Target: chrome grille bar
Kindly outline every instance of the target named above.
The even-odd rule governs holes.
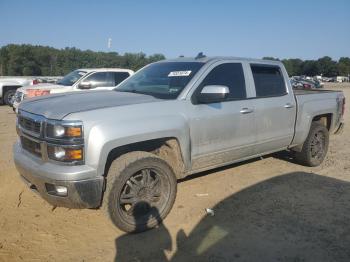
[[[22,132],[34,137],[42,137],[43,132],[44,117],[37,115],[21,111],[20,111],[18,115],[18,125]]]

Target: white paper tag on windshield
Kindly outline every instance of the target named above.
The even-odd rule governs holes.
[[[188,70],[186,71],[173,71],[168,74],[168,77],[177,77],[188,76],[190,75],[192,71]]]

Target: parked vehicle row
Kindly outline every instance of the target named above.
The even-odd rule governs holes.
[[[110,90],[114,88],[120,83],[134,73],[133,71],[128,69],[112,68],[99,68],[97,69],[79,69],[72,72],[68,74],[54,84],[47,83],[43,84],[39,84],[34,87],[30,86],[25,86],[17,89],[14,97],[13,108],[17,111],[18,106],[22,101],[23,99],[46,95],[53,94],[70,92],[86,90]]]
[[[290,79],[292,87],[296,89],[310,89],[323,88],[323,83],[322,83],[318,80],[309,78],[309,79],[302,77],[297,77],[295,76]]]
[[[336,83],[348,82],[350,81],[350,77],[348,76],[337,76],[333,77],[322,77],[322,81],[325,82],[338,82]]]
[[[14,146],[14,163],[26,183],[52,205],[74,208],[104,208],[116,226],[127,232],[140,232],[156,226],[165,218],[172,208],[177,193],[177,180],[192,174],[287,149],[301,165],[316,166],[321,164],[328,152],[329,134],[338,133],[342,130],[345,99],[342,91],[314,90],[293,90],[287,73],[282,63],[277,61],[200,56],[196,58],[181,58],[156,62],[145,67],[111,90],[57,94],[24,100],[19,106],[17,122],[18,140]],[[92,84],[83,81],[78,86],[90,88]],[[72,73],[79,78],[81,72]]]

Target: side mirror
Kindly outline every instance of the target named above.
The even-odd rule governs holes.
[[[89,82],[81,82],[78,86],[79,89],[91,89],[92,88],[92,84]]]
[[[197,97],[197,102],[200,103],[206,104],[208,103],[212,103],[221,102],[228,97],[229,93],[229,89],[227,86],[219,85],[207,85],[209,86],[204,86],[204,87],[201,92]]]

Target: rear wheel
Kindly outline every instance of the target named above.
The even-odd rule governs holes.
[[[113,161],[107,176],[107,185],[104,200],[104,204],[113,223],[122,230],[128,232],[141,232],[152,228],[159,224],[165,218],[172,208],[176,196],[177,184],[175,175],[171,167],[164,160],[153,154],[146,152],[132,152],[124,155]]]
[[[13,104],[14,94],[15,96],[16,90],[9,90],[7,91],[6,92],[4,96],[4,100],[3,100],[6,105],[12,106]]]
[[[301,164],[308,166],[316,166],[320,165],[323,161],[326,155],[328,150],[329,138],[329,132],[325,126],[317,122],[312,122],[310,130],[308,136],[303,145],[301,152],[296,152],[296,160]]]

